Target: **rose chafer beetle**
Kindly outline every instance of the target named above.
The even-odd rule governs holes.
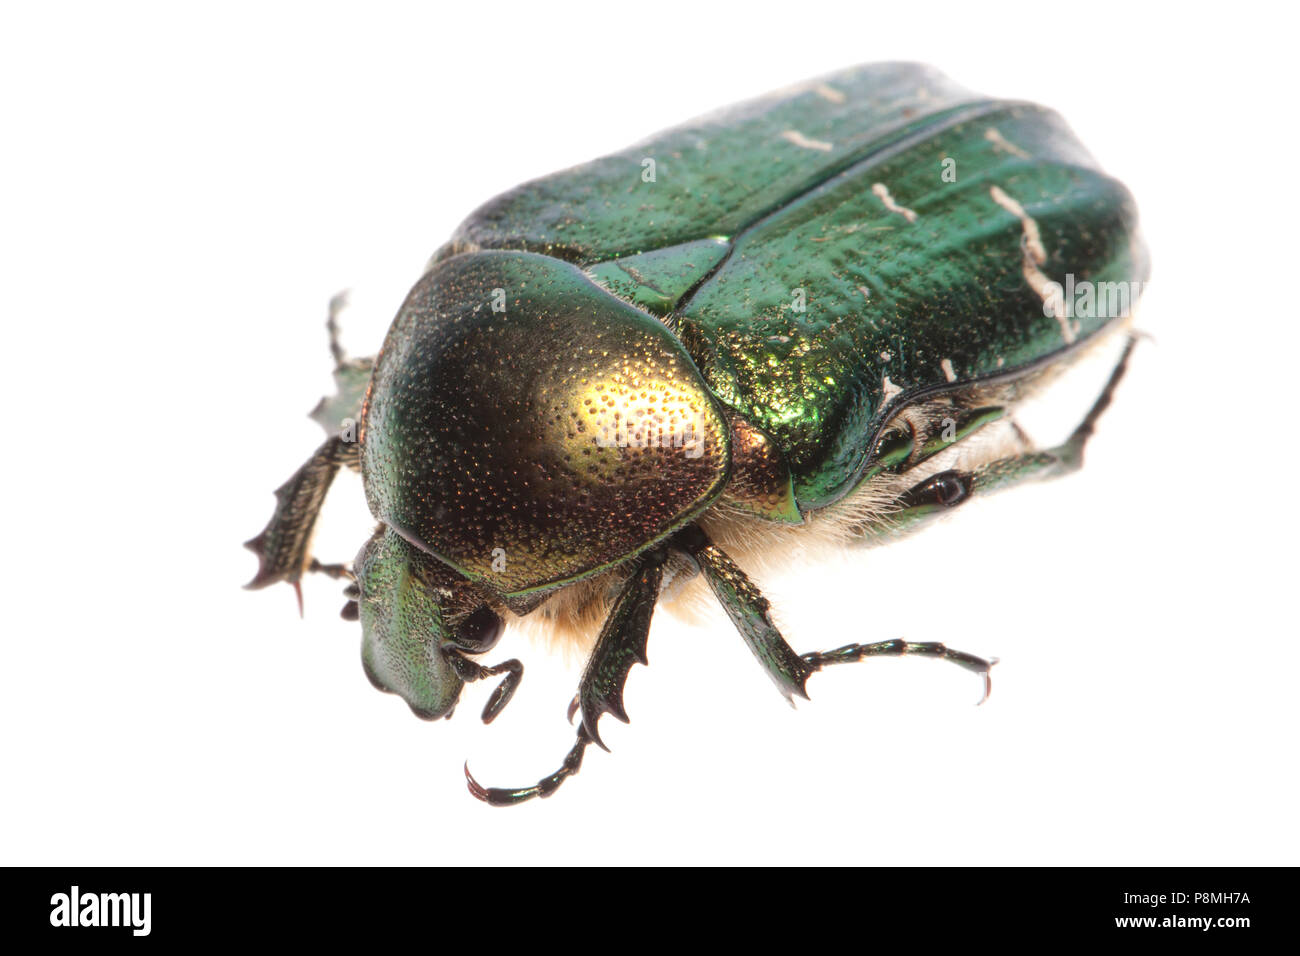
[[[577,770],[605,712],[626,721],[621,692],[632,664],[644,662],[653,608],[704,582],[785,698],[805,697],[808,676],[827,665],[915,653],[950,661],[982,675],[987,696],[990,661],[934,643],[885,640],[799,655],[774,627],[766,601],[730,554],[749,555],[812,534],[848,541],[890,537],[991,491],[1073,471],[1130,358],[1131,337],[1101,395],[1070,437],[1055,448],[1034,448],[1012,417],[1017,405],[1083,352],[1128,328],[1128,307],[1076,309],[1062,290],[1077,283],[1136,290],[1149,271],[1134,204],[1125,186],[1104,174],[1057,114],[1032,104],[981,98],[919,64],[881,64],[851,69],[694,121],[622,152],[518,187],[479,208],[436,254],[402,306],[376,359],[346,360],[330,327],[339,393],[314,412],[330,437],[280,490],[270,525],[247,545],[260,557],[254,588],[319,571],[351,579],[342,616],[362,623],[362,663],[371,681],[428,719],[450,715],[466,682],[502,676],[481,716],[489,722],[506,706],[523,673],[517,659],[487,667],[476,659],[496,646],[507,618],[535,615],[590,642],[591,651],[569,714],[580,714],[576,742],[558,771],[527,788],[483,788],[469,776],[470,792],[496,806],[549,795]],[[341,465],[360,470],[376,529],[349,567],[313,560],[309,537],[332,479]]]

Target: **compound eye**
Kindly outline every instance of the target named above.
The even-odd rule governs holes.
[[[483,605],[465,618],[456,630],[453,640],[458,647],[474,653],[484,652],[494,647],[499,640],[504,630],[504,621],[488,605]]]

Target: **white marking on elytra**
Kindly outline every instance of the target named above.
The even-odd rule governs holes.
[[[897,204],[891,195],[887,187],[882,183],[874,183],[871,190],[881,201],[888,211],[902,215],[910,223],[915,222],[919,215],[915,211]]]
[[[812,88],[816,94],[833,103],[837,104],[841,104],[845,102],[847,98],[844,93],[824,83],[819,83]]]
[[[881,407],[885,406],[897,395],[901,393],[903,389],[891,382],[887,374],[882,379],[882,394]]]
[[[1030,155],[1025,151],[1019,147],[1005,139],[1002,135],[996,128],[991,127],[986,130],[984,138],[992,144],[995,150],[1004,151],[1023,159],[1029,159]]]
[[[1046,254],[1042,242],[1038,225],[1034,219],[1027,214],[1019,202],[1007,194],[999,187],[995,185],[990,188],[990,194],[994,201],[1021,221],[1024,237],[1025,248],[1036,264],[1042,265],[1046,260]]]
[[[1072,344],[1076,338],[1076,330],[1069,322],[1059,284],[1050,279],[1039,267],[1046,261],[1046,254],[1037,222],[1026,213],[1022,205],[995,185],[990,188],[990,195],[997,204],[1018,218],[1022,225],[1023,237],[1022,241],[1023,275],[1032,289],[1050,308],[1061,329],[1062,336],[1066,344]]]
[[[822,151],[830,151],[833,147],[833,143],[808,138],[799,131],[791,129],[781,132],[780,137],[798,147]]]
[[[956,381],[957,377],[950,358],[942,358],[940,365],[946,380],[949,383]]]

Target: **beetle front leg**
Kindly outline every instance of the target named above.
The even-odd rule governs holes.
[[[330,350],[336,369],[342,369],[347,363],[347,355],[341,343],[340,328],[338,320],[339,316],[347,307],[349,303],[349,293],[346,289],[331,297],[328,308],[327,321],[326,325]]]
[[[549,797],[566,779],[578,772],[586,746],[593,743],[608,750],[598,736],[597,723],[603,714],[610,713],[625,723],[629,720],[622,699],[624,685],[633,663],[647,664],[646,647],[648,632],[663,576],[664,553],[659,550],[642,556],[636,571],[625,583],[606,619],[581,679],[577,700],[582,713],[575,743],[567,755],[560,769],[531,786],[522,788],[484,788],[474,779],[466,765],[465,772],[470,792],[477,798],[495,806],[513,805],[538,797]]]
[[[356,427],[363,395],[373,364],[373,359],[348,359],[339,341],[338,316],[348,302],[346,292],[331,298],[328,312],[327,327],[337,395],[321,399],[311,415],[325,430],[329,437],[297,472],[276,491],[277,507],[269,523],[259,535],[244,544],[258,556],[259,567],[254,579],[245,586],[249,589],[259,589],[283,580],[293,586],[302,612],[301,575],[308,572],[323,573],[334,578],[351,577],[351,570],[344,564],[324,564],[308,556],[311,535],[326,495],[340,467],[360,472],[360,446],[356,439]]]
[[[245,587],[249,589],[259,589],[280,581],[290,583],[297,592],[300,614],[302,607],[300,579],[307,570],[319,570],[336,577],[347,573],[343,566],[323,565],[311,560],[308,553],[312,533],[326,495],[340,467],[351,464],[359,458],[359,446],[337,435],[327,439],[298,471],[276,491],[277,505],[272,517],[262,532],[244,545],[259,558],[259,567],[255,576]],[[333,572],[336,567],[342,570],[337,574]]]
[[[536,797],[549,797],[569,777],[575,775],[580,768],[585,749],[592,741],[584,726],[580,725],[575,744],[567,755],[560,769],[527,788],[486,788],[480,785],[471,774],[467,762],[464,769],[469,791],[474,797],[493,806],[509,806],[528,801]]]

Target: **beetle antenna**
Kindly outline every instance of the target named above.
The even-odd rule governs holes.
[[[566,779],[576,774],[581,766],[584,751],[592,741],[584,724],[579,724],[576,742],[565,758],[560,769],[529,787],[519,788],[486,788],[479,784],[472,775],[466,762],[464,769],[469,791],[476,798],[492,806],[509,806],[528,801],[536,797],[548,797],[555,792]]]

